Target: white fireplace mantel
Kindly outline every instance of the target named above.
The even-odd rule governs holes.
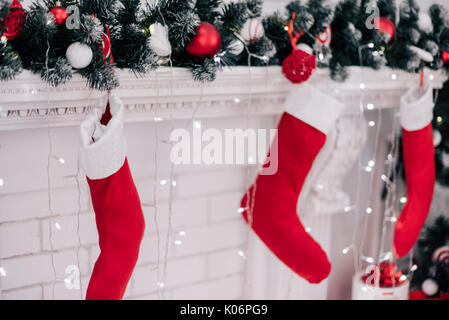
[[[276,114],[282,112],[282,105],[292,85],[281,73],[281,68],[276,66],[268,67],[234,67],[218,73],[216,81],[205,84],[193,81],[189,70],[178,68],[160,68],[155,72],[139,77],[126,70],[117,70],[121,86],[115,91],[124,101],[126,113],[126,121],[136,122],[141,121],[152,121],[156,118],[167,119],[171,117],[175,119],[191,118],[194,113],[196,118],[223,117],[251,114]],[[14,80],[0,83],[0,130],[28,129],[51,126],[57,127],[78,125],[95,101],[106,93],[88,88],[84,79],[76,75],[68,84],[55,88],[46,86],[37,75],[24,71]],[[419,81],[419,75],[406,73],[385,68],[378,71],[366,68],[354,67],[349,69],[350,77],[345,83],[339,83],[331,80],[327,70],[318,69],[308,82],[326,91],[346,103],[348,110],[357,110],[360,104],[361,82],[365,88],[363,92],[365,101],[375,101],[375,108],[388,108],[397,106],[400,96],[412,85]],[[441,72],[426,70],[426,77],[431,81],[433,88],[441,88],[446,76]]]

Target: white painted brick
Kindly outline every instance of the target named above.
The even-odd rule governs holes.
[[[244,267],[244,261],[242,257],[238,255],[238,248],[234,249],[231,249],[220,252],[214,253],[208,255],[208,274],[209,278],[215,278],[220,277],[231,274],[237,273],[242,271]]]
[[[14,194],[0,195],[0,222],[7,222],[25,220],[33,218],[43,217],[48,215],[48,203],[46,195],[45,197],[46,192],[28,192],[24,193],[18,193]]]
[[[243,219],[240,213],[237,212],[240,206],[240,202],[246,190],[242,189],[238,191],[220,194],[210,196],[210,215],[212,221],[218,221],[233,218],[239,218]]]
[[[158,277],[158,271],[155,264],[138,267],[136,268],[134,276],[134,288],[132,294],[134,295],[138,295],[155,292],[159,289],[157,285],[158,282],[164,282],[164,290],[174,287],[196,282],[205,279],[207,275],[206,269],[207,267],[207,259],[203,256],[168,261],[167,266],[167,276],[164,281],[164,266],[162,260],[159,269],[159,280]]]
[[[241,298],[242,294],[242,275],[239,274],[216,280],[204,282],[196,285],[188,286],[173,290],[173,299],[180,300],[188,299],[189,300],[233,300]]]
[[[20,223],[6,223],[0,226],[0,255],[2,258],[36,252],[40,250],[40,237],[39,222],[36,220]]]
[[[183,243],[179,246],[175,246],[175,256],[182,256],[205,252],[211,252],[215,250],[239,246],[245,242],[246,226],[244,222],[240,219],[230,221],[226,221],[197,228],[191,229],[188,232],[187,236],[182,239]]]
[[[54,249],[74,248],[79,246],[79,241],[77,232],[78,222],[77,214],[69,216],[53,217],[52,220],[52,230],[51,241]],[[82,245],[98,243],[98,235],[96,227],[94,213],[79,214],[79,230],[81,243]],[[50,226],[50,219],[46,219],[41,221],[43,248],[45,250],[50,250],[50,232],[49,234]],[[60,230],[56,226],[56,222],[60,226]]]
[[[23,257],[5,260],[2,261],[2,265],[6,273],[6,277],[3,277],[1,283],[3,290],[11,289],[39,283],[51,281],[54,277],[51,265],[50,255],[44,254],[45,255]]]
[[[53,281],[55,277],[52,264],[51,255],[48,253],[38,255],[34,255],[2,260],[2,265],[8,275],[2,279],[2,289],[5,290],[42,283]],[[65,272],[68,265],[73,265],[78,266],[76,249],[67,251],[55,252],[53,256],[56,272],[56,279],[63,279],[67,276]],[[82,274],[87,274],[87,251],[83,249],[79,249],[80,263],[80,270]]]
[[[184,197],[222,192],[239,189],[243,189],[246,184],[245,171],[243,168],[234,167],[227,169],[223,169],[216,171],[208,171],[203,173],[199,172],[189,173],[181,173],[177,178],[176,196]]]
[[[156,234],[148,235],[143,238],[141,243],[137,265],[140,265],[148,263],[157,263],[158,259],[158,253],[159,255],[159,260],[162,261],[165,257],[166,247],[167,249],[166,242],[166,233],[160,233],[159,238]],[[168,260],[173,256],[173,248],[169,243],[168,252]],[[159,252],[158,249],[158,243],[159,245]]]
[[[39,285],[34,287],[26,288],[8,291],[9,292],[2,292],[1,299],[6,300],[41,300],[42,298],[42,289]]]
[[[152,294],[147,294],[135,296],[131,296],[124,299],[126,300],[160,300],[159,294],[155,293],[150,293]]]

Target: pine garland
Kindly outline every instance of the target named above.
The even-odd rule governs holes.
[[[308,44],[314,51],[319,68],[330,68],[330,75],[334,80],[343,81],[349,76],[347,67],[360,65],[377,69],[386,66],[411,72],[418,72],[425,67],[449,70],[449,64],[444,64],[440,52],[449,51],[449,14],[447,9],[440,5],[432,5],[428,10],[421,12],[415,0],[401,0],[398,14],[395,0],[374,0],[381,15],[396,24],[396,36],[390,44],[378,30],[366,28],[366,22],[369,16],[365,9],[374,1],[364,0],[341,0],[334,8],[325,0],[296,0],[289,3],[284,10],[262,18],[263,0],[240,0],[229,2],[222,0],[161,0],[154,2],[135,0],[60,0],[62,7],[74,5],[80,9],[80,29],[73,30],[55,24],[50,10],[57,4],[56,0],[34,1],[26,12],[25,26],[16,39],[2,42],[0,46],[0,80],[12,80],[23,68],[40,75],[42,80],[55,87],[69,81],[74,73],[80,74],[87,79],[90,87],[102,90],[112,89],[119,85],[113,68],[128,69],[137,74],[147,73],[168,62],[170,58],[173,66],[190,68],[196,81],[214,81],[217,72],[225,66],[242,65],[279,65],[291,53],[291,46],[285,26],[295,11],[294,28],[305,32],[299,41]],[[195,34],[196,27],[202,22],[208,22],[216,27],[222,37],[222,48],[214,58],[200,59],[188,55],[184,50]],[[65,57],[66,48],[74,42],[80,42],[89,46],[93,52],[93,62],[83,70],[74,70]],[[246,45],[246,49],[239,54],[230,49],[240,40],[239,34],[246,21],[255,18],[261,20],[265,31],[265,36]],[[162,59],[150,49],[151,27],[155,22],[168,27],[168,37],[172,48],[171,56]],[[100,47],[106,25],[110,30],[114,66],[111,59],[103,60]],[[317,36],[330,26],[332,30],[332,41],[329,48],[317,41]],[[0,21],[7,16],[11,0],[0,0]],[[424,62],[412,47],[427,51],[433,58],[433,62]],[[431,23],[430,29],[422,26],[421,20],[422,12],[430,17]],[[374,47],[366,48],[367,43],[372,43]]]

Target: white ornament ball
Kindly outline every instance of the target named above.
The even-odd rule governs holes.
[[[92,62],[93,54],[92,49],[87,45],[79,42],[75,42],[70,45],[67,49],[66,53],[66,57],[71,66],[76,69],[82,69],[88,66]]]
[[[442,140],[442,136],[440,132],[437,130],[433,130],[433,139],[434,147],[435,147],[439,146]]]
[[[252,43],[258,40],[264,36],[264,29],[262,23],[259,19],[253,18],[251,18],[247,20],[242,29],[240,35],[245,42],[248,43]]]
[[[300,43],[297,45],[297,49],[298,49],[307,53],[311,55],[313,55],[313,49],[308,45],[304,43]]]
[[[164,57],[171,55],[172,50],[171,44],[168,37],[168,26],[165,26],[159,23],[156,23],[150,26],[151,37],[149,39],[149,48],[159,56]]]
[[[423,12],[420,12],[419,15],[418,25],[421,30],[427,33],[431,33],[433,30],[432,20],[431,19],[429,15]]]
[[[428,296],[432,296],[436,294],[438,292],[439,288],[437,283],[432,279],[427,279],[422,283],[422,287],[421,288],[425,295],[426,294]]]
[[[235,40],[230,43],[227,49],[227,51],[236,56],[242,53],[244,49],[244,45],[242,41],[238,40]]]

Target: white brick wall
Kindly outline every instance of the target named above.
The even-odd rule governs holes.
[[[248,182],[247,171],[244,166],[175,166],[174,177],[177,183],[173,196],[171,232],[166,256],[166,238],[169,231],[168,219],[169,209],[169,187],[160,185],[160,179],[169,179],[169,146],[159,142],[157,179],[155,183],[153,123],[126,124],[129,163],[143,204],[152,204],[155,185],[157,189],[157,216],[159,233],[156,228],[154,207],[143,206],[147,226],[138,263],[125,295],[126,299],[193,298],[210,298],[214,299],[237,298],[242,296],[244,262],[237,252],[245,246],[247,230],[237,211],[240,199]],[[51,133],[54,155],[65,159],[65,165],[52,160],[50,174],[52,212],[48,207],[47,176],[46,168],[49,142],[46,129],[0,132],[0,175],[4,180],[4,186],[0,188],[0,264],[7,275],[0,277],[1,299],[79,299],[84,296],[93,265],[99,253],[97,232],[87,184],[84,177],[80,175],[80,203],[78,203],[78,191],[74,178],[63,178],[75,174],[77,169],[78,127],[52,129]],[[67,266],[77,265],[79,256],[83,292],[67,289],[64,280],[70,275],[65,273]],[[247,121],[243,118],[203,120],[203,127],[230,128],[244,128]],[[274,117],[262,116],[251,119],[250,126],[260,128],[273,128],[278,120]],[[158,123],[160,138],[166,139],[170,131],[170,123]],[[163,291],[157,285],[158,280],[165,283]],[[182,240],[182,245],[175,245],[174,240]],[[185,120],[175,125],[185,127]],[[164,263],[167,271],[164,277]]]

